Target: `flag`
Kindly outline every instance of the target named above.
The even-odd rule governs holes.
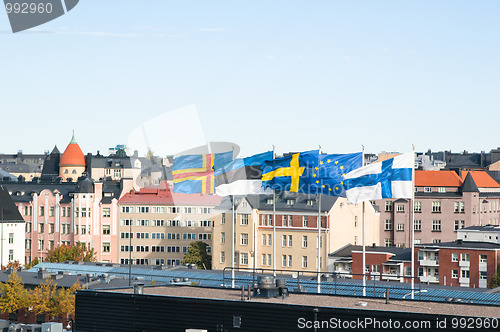
[[[325,194],[333,196],[341,196],[345,197],[345,192],[343,184],[344,177],[350,172],[363,166],[363,155],[360,151],[359,153],[343,154],[319,154],[317,158],[311,160],[308,164],[310,168],[306,168],[304,181],[310,189],[310,193],[319,194]]]
[[[306,183],[302,177],[306,169],[312,159],[318,158],[319,150],[305,152],[297,153],[284,157],[264,162],[261,168],[262,172],[262,186],[265,188],[269,188],[277,190],[286,191],[307,193],[309,188],[305,188]]]
[[[210,154],[185,155],[175,158],[172,166],[174,187],[173,191],[177,193],[193,194],[195,193],[210,194],[214,194],[214,168],[220,168],[229,163],[233,160],[233,152],[229,150],[229,152]]]
[[[389,198],[413,198],[413,181],[414,153],[407,153],[381,162],[371,164],[357,169],[347,174],[344,178],[344,188],[346,192],[347,201],[352,204],[365,201]]]
[[[262,188],[261,167],[264,161],[273,159],[273,153],[271,151],[259,154],[250,157],[237,159],[221,168],[215,169],[215,193],[220,196],[237,195],[260,194],[270,193]]]

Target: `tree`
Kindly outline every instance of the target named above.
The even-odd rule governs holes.
[[[19,262],[19,261],[15,260],[17,261],[9,261],[6,267],[6,269],[10,269],[19,270],[19,269],[21,266]]]
[[[500,287],[500,265],[498,265],[497,270],[493,277],[490,281],[488,287],[492,289],[498,287]]]
[[[39,257],[35,257],[31,262],[31,263],[25,265],[26,269],[28,269],[28,270],[35,266],[39,264],[40,262],[38,258]]]
[[[79,289],[81,289],[81,285],[79,283],[75,283],[71,288],[65,288],[67,289],[62,288],[57,291],[56,298],[57,305],[56,312],[57,315],[66,318],[69,314],[74,316],[75,310],[75,297],[74,293]]]
[[[9,275],[9,280],[4,283],[0,283],[0,292],[3,294],[0,297],[0,311],[3,313],[13,313],[22,308],[28,307],[30,298],[29,292],[25,289],[21,279],[15,271]]]
[[[48,279],[45,283],[41,284],[34,289],[32,293],[31,300],[31,306],[36,314],[46,314],[52,316],[58,315],[57,290],[56,284],[52,282],[53,281]]]
[[[96,261],[94,249],[92,247],[89,251],[85,245],[85,244],[79,242],[74,245],[70,246],[64,245],[56,247],[48,252],[45,260],[49,262],[61,262],[69,260],[72,261],[79,261],[92,262]]]
[[[193,263],[197,265],[198,268],[211,269],[211,265],[212,257],[207,253],[207,249],[208,245],[204,242],[200,241],[196,241],[191,243],[186,254],[181,262],[183,264],[189,264]]]

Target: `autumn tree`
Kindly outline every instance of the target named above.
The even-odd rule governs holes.
[[[17,261],[9,261],[6,267],[6,269],[11,269],[18,270],[21,266],[19,262],[19,261],[15,260]]]
[[[28,307],[30,298],[29,293],[24,287],[21,279],[15,271],[9,275],[9,280],[4,283],[0,283],[0,292],[3,294],[0,297],[0,311],[3,313],[13,313],[22,308]]]
[[[76,283],[70,288],[61,288],[57,291],[56,296],[56,301],[57,305],[56,310],[56,315],[66,318],[70,315],[74,316],[75,310],[75,297],[74,293],[79,289],[81,289],[81,284]]]
[[[192,263],[196,264],[198,268],[211,269],[211,265],[212,257],[207,253],[207,249],[208,245],[204,242],[200,241],[192,242],[188,248],[187,252],[184,256],[183,260],[180,262],[183,264],[192,264]]]
[[[31,294],[31,301],[30,305],[36,314],[44,314],[52,316],[58,315],[57,290],[56,284],[52,282],[52,280],[48,279],[45,283],[41,284],[34,289]]]
[[[82,243],[79,242],[71,246],[63,245],[56,247],[48,252],[45,261],[50,262],[63,262],[68,260],[73,261],[79,261],[92,262],[96,261],[94,248],[89,249]]]

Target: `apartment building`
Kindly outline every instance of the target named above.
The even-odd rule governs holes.
[[[8,263],[16,261],[23,265],[25,263],[24,250],[25,252],[24,241],[25,237],[24,230],[24,221],[17,208],[10,196],[7,190],[0,186],[0,267],[4,267],[8,265]]]
[[[414,227],[416,244],[448,242],[456,240],[458,229],[470,226],[492,224],[498,225],[500,221],[500,186],[486,171],[463,171],[460,175],[454,171],[417,171],[415,173]],[[411,200],[403,199],[387,199],[374,202],[381,211],[380,236],[380,242],[387,246],[409,247],[411,243]]]
[[[211,254],[214,208],[220,204],[221,200],[219,196],[194,194],[189,195],[173,193],[167,183],[163,182],[160,186],[148,188],[142,188],[138,191],[132,190],[121,198],[118,203],[119,211],[119,234],[118,238],[119,248],[117,261],[123,264],[154,265],[163,265],[172,266],[180,264],[191,243],[195,241],[203,241],[209,245],[208,251]]]
[[[344,198],[321,196],[321,208],[316,196],[290,193],[277,194],[275,203],[272,195],[251,195],[235,198],[235,221],[234,230],[235,252],[234,267],[250,269],[274,269],[289,271],[316,271],[318,264],[318,241],[320,248],[320,268],[327,272],[327,259],[328,253],[349,243],[360,244],[362,239],[362,204],[349,205]],[[215,217],[213,244],[213,269],[221,269],[231,266],[232,253],[231,240],[233,211],[231,199],[225,197],[222,203],[217,209],[219,213]],[[365,218],[367,243],[377,243],[379,238],[379,215],[370,204],[366,204]],[[320,211],[321,219],[318,237],[318,215]],[[273,209],[275,209],[276,222],[274,227]],[[273,257],[274,247],[276,251],[275,262]]]

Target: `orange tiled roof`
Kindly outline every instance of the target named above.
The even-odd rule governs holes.
[[[488,173],[484,171],[463,171],[462,174],[462,179],[466,180],[465,179],[465,178],[469,172],[470,172],[472,177],[478,188],[500,188],[500,184],[495,181]]]
[[[415,170],[415,186],[424,187],[461,187],[463,180],[458,176],[456,172],[452,171],[427,171]]]
[[[62,155],[60,159],[60,161],[59,165],[62,166],[85,166],[86,164],[85,157],[81,149],[78,144],[74,143],[70,143]]]

